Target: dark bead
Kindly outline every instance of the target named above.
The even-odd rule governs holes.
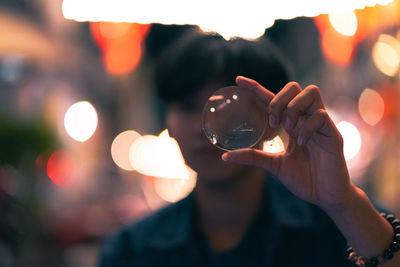
[[[379,256],[377,257],[378,261],[378,264],[381,264],[385,262],[385,258],[384,260],[383,256]]]
[[[396,219],[391,222],[391,223],[393,227],[396,227],[400,225],[400,221],[397,219]]]
[[[400,233],[400,226],[396,226],[395,228],[394,226],[394,232],[396,233]]]
[[[394,241],[393,241],[390,247],[390,249],[394,252],[395,252],[399,251],[400,247],[400,244],[398,242]]]
[[[354,252],[351,252],[348,257],[348,260],[353,263],[357,265],[362,261],[364,260],[358,255]]]
[[[386,249],[388,250],[385,250],[383,255],[384,259],[388,260],[393,258],[393,253],[391,249]]]
[[[385,216],[386,220],[390,222],[390,223],[394,222],[392,221],[396,219],[395,218],[392,214],[388,214],[390,215]]]
[[[348,257],[348,261],[349,260],[354,263],[356,263],[358,259],[358,258],[355,252],[350,252]]]
[[[400,242],[400,233],[396,233],[394,237],[394,241],[398,242],[399,244]]]
[[[366,261],[365,267],[366,266],[371,267],[375,267],[377,266],[379,262],[378,262],[377,258],[374,257]]]

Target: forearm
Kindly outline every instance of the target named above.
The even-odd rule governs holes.
[[[380,215],[378,211],[373,206],[364,192],[360,189],[356,187],[353,187],[351,196],[348,200],[346,205],[341,207],[330,207],[324,209],[333,220],[354,250],[359,255],[368,258],[379,256],[389,247],[393,238],[393,228],[388,221]],[[400,266],[400,251],[399,253],[395,253],[393,259],[387,261],[380,266],[385,267]]]

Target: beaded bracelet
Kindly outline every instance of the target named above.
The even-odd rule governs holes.
[[[383,253],[383,254],[379,256],[366,259],[356,254],[350,245],[347,250],[348,252],[348,260],[361,267],[376,267],[380,264],[384,262],[393,258],[395,252],[400,251],[400,221],[390,214],[389,215],[385,213],[380,213],[392,226],[394,230],[394,235],[390,245]]]

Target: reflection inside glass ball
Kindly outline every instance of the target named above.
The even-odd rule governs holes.
[[[251,147],[257,144],[263,137],[267,124],[267,106],[252,92],[237,86],[229,86],[217,90],[208,100],[204,107],[202,120],[203,126],[203,131],[212,144],[224,150],[233,150],[243,148]]]

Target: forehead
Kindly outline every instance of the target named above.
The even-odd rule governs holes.
[[[193,105],[193,107],[203,107],[206,103],[209,98],[214,92],[223,87],[233,85],[226,82],[209,82],[202,86],[194,93],[174,102],[173,104],[182,105],[180,104]]]

